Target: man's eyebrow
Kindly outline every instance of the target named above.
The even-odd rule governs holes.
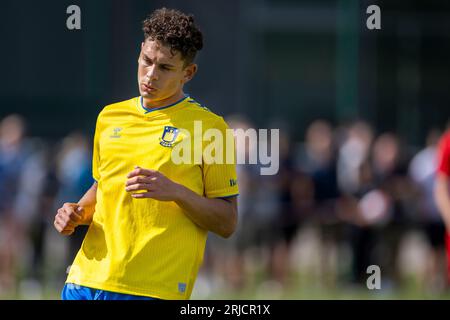
[[[177,66],[174,65],[169,63],[157,63],[160,65],[165,67],[169,67],[173,68]],[[152,59],[147,56],[148,55],[143,54],[143,58],[148,61],[153,61]]]
[[[160,65],[164,67],[174,68],[176,66],[171,64],[165,63],[161,63]]]

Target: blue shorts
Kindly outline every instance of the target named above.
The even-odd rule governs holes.
[[[158,300],[150,297],[118,293],[102,290],[92,288],[78,285],[70,283],[66,283],[64,287],[61,294],[61,299],[64,300]]]

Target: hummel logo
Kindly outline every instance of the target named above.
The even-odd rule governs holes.
[[[119,138],[121,137],[120,132],[123,129],[119,127],[117,127],[113,129],[113,134],[109,136],[111,137],[109,138]]]

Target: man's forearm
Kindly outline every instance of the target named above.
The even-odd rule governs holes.
[[[185,187],[181,185],[180,186],[175,202],[182,208],[185,210],[187,216],[194,222],[201,227],[209,231],[211,231],[225,238],[228,238],[235,231],[237,223],[237,201],[235,197],[232,198],[228,201],[223,199],[207,198],[199,195]]]
[[[436,178],[435,193],[435,197],[436,203],[443,219],[447,228],[447,230],[450,234],[450,200],[449,185],[448,187],[449,182],[449,178],[439,173]]]
[[[78,202],[78,205],[82,207],[84,210],[83,216],[83,220],[81,224],[85,225],[89,225],[92,221],[93,215],[95,211],[96,200],[97,186],[97,182],[94,182],[94,183],[91,187]]]

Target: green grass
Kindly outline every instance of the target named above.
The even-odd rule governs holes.
[[[407,300],[450,299],[450,291],[437,292],[433,293],[428,290],[424,290],[415,277],[406,278],[402,282],[402,287],[392,288],[383,283],[380,290],[369,290],[363,285],[350,285],[347,283],[336,283],[334,284],[326,283],[323,278],[315,279],[309,274],[301,274],[292,275],[287,284],[283,287],[276,283],[267,280],[266,276],[263,272],[259,271],[250,276],[248,280],[246,286],[238,290],[227,287],[224,280],[221,285],[213,286],[214,280],[203,277],[202,281],[197,281],[191,300],[201,299],[218,300],[254,300],[258,299],[265,300],[382,300]],[[4,294],[0,295],[0,299],[19,300],[37,299],[42,300],[60,300],[60,293],[63,283],[52,283],[52,284],[43,285],[41,295],[37,296],[23,289],[13,293]],[[210,286],[208,290],[199,290],[202,284]]]

